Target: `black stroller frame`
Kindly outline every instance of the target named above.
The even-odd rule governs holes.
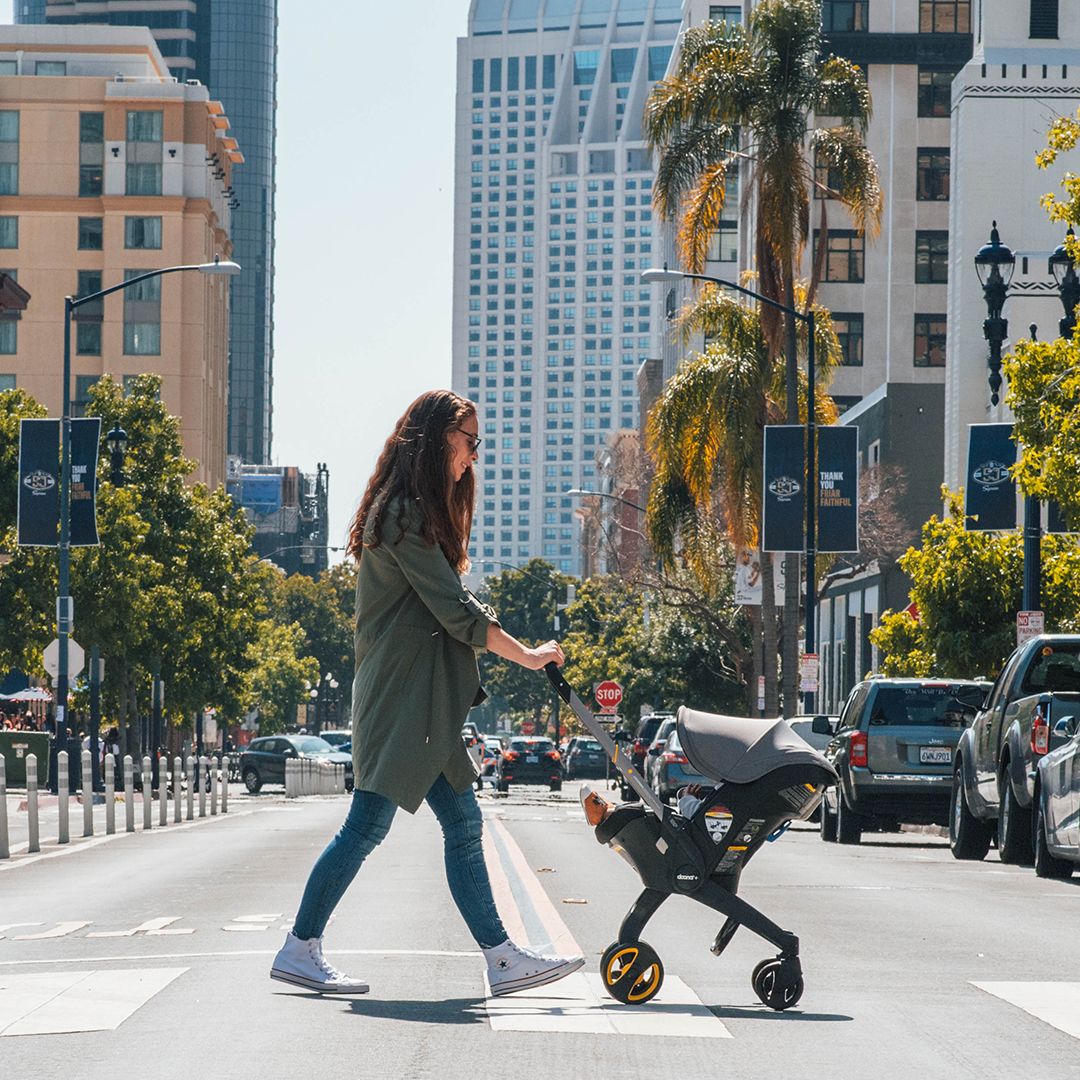
[[[746,769],[735,779],[716,776],[693,758],[691,734],[702,740],[724,737],[723,723],[737,733],[752,724],[754,734],[771,729],[777,722],[736,720],[680,709],[678,721],[683,748],[696,768],[717,781],[688,819],[660,800],[636,770],[627,755],[575,693],[554,664],[545,669],[556,690],[601,745],[628,786],[642,799],[613,808],[594,829],[597,840],[615,849],[640,875],[644,888],[621,923],[617,941],[607,948],[601,961],[601,975],[606,991],[622,1003],[641,1003],[656,995],[663,983],[663,966],[657,953],[640,938],[646,924],[670,895],[684,895],[720,913],[726,918],[710,949],[719,957],[742,925],[778,948],[778,955],[758,963],[752,975],[752,985],[761,1002],[779,1011],[796,1005],[804,988],[797,935],[782,928],[736,894],[742,870],[759,847],[793,820],[807,818],[819,803],[825,787],[836,780],[830,764],[788,729],[779,735],[780,746],[772,756],[789,757],[793,763],[771,768],[759,776]],[[715,734],[708,729],[713,720],[721,727]]]

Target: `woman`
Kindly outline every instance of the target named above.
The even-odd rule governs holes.
[[[443,828],[447,877],[452,896],[485,957],[491,994],[499,995],[552,982],[582,967],[583,957],[545,957],[510,941],[496,909],[481,845],[482,817],[472,787],[476,771],[460,735],[469,708],[484,699],[475,655],[485,649],[534,671],[565,659],[556,641],[529,649],[501,629],[494,612],[462,586],[474,500],[473,466],[481,442],[475,405],[448,391],[431,391],[412,402],[386,443],[351,526],[347,551],[358,561],[352,725],[355,786],[346,822],[318,860],[308,881],[292,931],[272,964],[271,977],[324,993],[365,993],[369,984],[338,972],[322,955],[321,940],[331,914],[365,859],[388,833],[397,806],[412,814],[426,800]]]

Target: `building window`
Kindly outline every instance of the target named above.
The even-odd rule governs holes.
[[[917,199],[923,201],[949,201],[950,148],[919,148],[917,154]]]
[[[1,110],[0,115],[0,195],[18,195],[19,143],[20,113],[14,110]]]
[[[742,24],[742,4],[714,4],[709,6],[709,22],[723,22],[732,25]]]
[[[472,89],[473,93],[482,93],[484,90],[484,63],[483,59],[474,59],[472,70]]]
[[[103,315],[103,300],[99,299],[82,305],[75,309],[74,316],[76,327],[76,352],[80,355],[101,355],[101,330]],[[84,297],[102,290],[102,272],[95,270],[80,270],[78,274],[76,297]]]
[[[17,61],[11,60],[0,60],[0,76],[14,76],[18,74],[18,65]]]
[[[1035,39],[1058,39],[1058,13],[1059,5],[1058,0],[1031,0],[1029,37]]]
[[[0,373],[0,392],[10,391],[16,389],[16,374],[6,374]]]
[[[829,282],[840,282],[861,283],[864,279],[864,238],[854,230],[830,230],[827,235],[827,249],[825,259],[823,280]],[[815,229],[814,238],[815,260],[820,237],[819,231]]]
[[[0,316],[0,355],[15,355],[17,351],[17,334],[18,322],[16,317],[17,313],[5,313]]]
[[[101,378],[97,375],[75,375],[75,396],[72,402],[72,415],[79,417],[85,416],[89,401],[89,391]]]
[[[863,336],[864,318],[862,313],[853,313],[833,312],[832,317],[832,324],[840,345],[843,366],[863,367]]]
[[[661,79],[665,76],[672,49],[670,45],[650,46],[648,50],[648,81],[655,81]]]
[[[627,83],[631,81],[635,65],[637,50],[633,48],[623,48],[621,49],[612,49],[610,58],[611,68],[611,80],[612,84]]]
[[[104,114],[99,112],[80,112],[80,154],[79,193],[80,197],[93,197],[103,195],[104,136]]]
[[[814,199],[833,199],[843,186],[843,179],[842,174],[838,167],[826,161],[819,153],[815,158],[815,176]]]
[[[125,249],[160,249],[162,245],[162,217],[143,217],[127,216],[125,220]]]
[[[66,76],[66,62],[60,61],[38,61],[35,65],[35,74],[38,76]]]
[[[599,62],[599,50],[577,50],[574,54],[574,84],[590,86],[594,83]]]
[[[78,217],[78,250],[103,250],[103,217]]]
[[[160,276],[140,282],[124,290],[124,355],[160,355]],[[125,271],[125,279],[136,277],[146,271],[139,269]]]
[[[18,248],[18,217],[14,216],[0,216],[0,248],[5,249],[14,249]]]
[[[916,283],[948,283],[948,231],[917,231],[916,236],[916,256],[915,279]]]
[[[915,314],[914,319],[914,354],[913,361],[915,367],[944,367],[946,362],[946,335],[947,323],[945,314]]]
[[[721,220],[716,231],[711,235],[707,255],[707,261],[726,262],[738,262],[738,222],[733,220]]]
[[[127,112],[127,137],[125,194],[129,195],[152,196],[161,194],[162,162],[163,112],[159,110],[139,110]]]
[[[951,109],[951,84],[957,72],[957,68],[937,68],[920,66],[918,72],[918,96],[917,113],[919,117],[949,117]]]
[[[868,28],[868,0],[823,0],[823,29],[827,32],[866,32]]]
[[[970,0],[920,0],[919,9],[919,30],[923,33],[959,33],[966,34],[971,32],[970,21]]]

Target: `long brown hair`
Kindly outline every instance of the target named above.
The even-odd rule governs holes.
[[[384,512],[396,498],[416,502],[422,517],[421,533],[428,543],[438,543],[452,567],[461,574],[469,568],[467,548],[471,528],[475,489],[473,470],[469,468],[458,482],[451,479],[448,434],[477,412],[472,402],[446,389],[426,392],[410,404],[387,440],[350,527],[347,550],[359,562],[365,547],[378,547],[383,539]],[[402,501],[397,520],[399,531],[404,529],[405,505]],[[363,538],[371,516],[371,537],[366,545]]]

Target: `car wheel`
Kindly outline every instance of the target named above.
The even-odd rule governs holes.
[[[826,842],[836,842],[837,838],[837,821],[836,816],[830,813],[824,797],[820,804],[820,835],[822,840]]]
[[[1048,847],[1046,825],[1044,814],[1040,804],[1035,814],[1034,861],[1035,872],[1039,877],[1044,878],[1064,880],[1070,878],[1074,867],[1070,861],[1058,858],[1051,853]]]
[[[243,781],[248,792],[252,794],[256,794],[261,790],[262,782],[257,771],[253,768],[248,768],[243,773]]]
[[[836,823],[837,841],[842,844],[860,844],[863,824],[863,816],[852,810],[846,804],[842,792],[838,791],[837,796],[837,808]]]
[[[997,840],[999,856],[1002,863],[1017,865],[1031,865],[1033,861],[1031,809],[1020,807],[1006,773],[1000,782],[999,813],[997,827]]]
[[[959,860],[981,860],[985,858],[991,843],[992,831],[988,824],[977,818],[971,811],[967,801],[965,789],[961,772],[959,768],[953,774],[952,793],[949,822],[949,842],[952,855]]]
[[[502,793],[507,793],[509,790],[509,782],[505,780],[499,779],[496,786],[498,791]]]
[[[556,792],[561,791],[562,785],[561,780],[552,780],[549,786],[551,792]]]

